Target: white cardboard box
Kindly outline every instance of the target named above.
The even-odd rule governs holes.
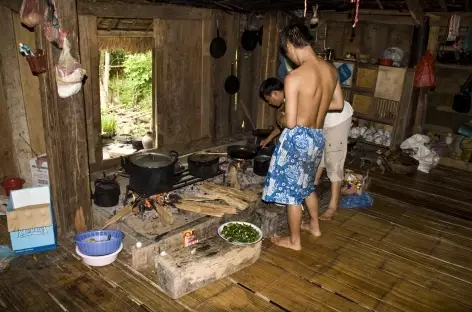
[[[48,161],[46,153],[30,160],[30,166],[32,177],[32,186],[44,186],[49,185],[48,165]]]

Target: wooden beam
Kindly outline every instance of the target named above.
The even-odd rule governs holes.
[[[122,3],[88,2],[80,1],[77,8],[80,15],[89,15],[114,18],[150,18],[150,19],[154,18],[164,20],[200,20],[211,19],[211,10],[207,9],[193,8],[181,6],[162,4],[163,5],[155,4],[143,5],[131,3]]]
[[[396,15],[372,14],[363,14],[359,13],[359,19],[360,21],[376,23],[384,24],[397,25],[415,25],[410,16],[402,14]],[[353,22],[353,17],[351,14],[343,13],[323,13],[323,12],[319,14],[321,18],[327,21],[349,22]]]
[[[22,4],[22,0],[0,0],[0,5],[2,5],[6,7],[11,9],[13,11],[19,13]]]
[[[384,10],[384,7],[381,1],[382,0],[376,0],[377,5],[378,5],[381,10]]]
[[[446,5],[445,0],[438,0],[438,2],[440,6],[442,11],[447,12],[448,10]],[[467,3],[467,0],[466,1]]]
[[[87,74],[87,79],[83,85],[87,131],[87,137],[89,157],[90,164],[94,163],[98,163],[102,161],[101,125],[100,79],[99,74],[100,58],[100,54],[98,46],[97,27],[97,17],[93,16],[85,16],[81,15],[78,20],[79,26],[81,63]]]
[[[92,214],[88,160],[86,123],[83,90],[72,96],[63,99],[58,97],[54,69],[57,64],[61,51],[48,42],[43,35],[41,27],[37,26],[37,47],[42,47],[47,57],[49,72],[40,76],[40,89],[44,122],[46,135],[46,146],[49,163],[49,170],[51,194],[59,236],[66,236],[72,233],[76,228],[76,213],[80,212],[77,219],[83,219],[86,227],[91,229],[92,223]],[[60,12],[59,19],[62,28],[70,32],[68,39],[71,44],[71,54],[80,61],[78,38],[77,5],[76,0],[62,0],[56,2],[57,11]]]
[[[154,37],[153,31],[128,31],[108,30],[98,30],[97,36],[100,37],[133,37],[144,38],[142,37],[153,38],[153,35]]]
[[[424,13],[422,8],[419,2],[419,0],[405,0],[406,3],[411,16],[414,21],[416,25],[422,25],[423,23]]]

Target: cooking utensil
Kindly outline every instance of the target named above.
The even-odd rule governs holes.
[[[219,157],[214,155],[208,155],[195,153],[188,157],[188,165],[189,173],[193,176],[204,179],[214,176],[218,173],[219,167]]]
[[[226,43],[224,39],[220,37],[219,33],[218,20],[217,23],[217,35],[212,41],[210,45],[210,53],[212,57],[217,58],[221,58],[225,53],[227,48]]]
[[[270,166],[271,156],[262,154],[263,155],[258,155],[254,158],[253,169],[254,174],[258,175],[259,176],[266,176],[268,172]]]
[[[243,145],[231,145],[227,147],[227,150],[229,157],[237,159],[252,159],[256,156],[257,152],[256,153],[257,146]]]
[[[138,193],[152,195],[170,191],[177,179],[180,169],[177,165],[178,157],[178,153],[172,150],[169,155],[147,152],[137,153],[127,157],[122,157],[121,162],[123,168],[130,176],[129,183],[130,187]]]
[[[247,29],[247,25],[246,23],[246,28],[241,37],[241,44],[243,48],[247,51],[252,51],[256,48],[259,38],[259,32],[256,30],[249,30]]]
[[[238,92],[240,87],[240,83],[239,78],[234,75],[234,62],[231,66],[231,75],[226,79],[225,84],[225,90],[229,95],[233,95]]]
[[[119,203],[120,189],[119,183],[115,181],[116,175],[113,179],[105,178],[95,180],[94,184],[95,186],[95,191],[93,195],[94,204],[101,207],[110,207],[115,206]]]
[[[379,59],[379,65],[386,66],[392,66],[393,64],[393,60],[389,59]]]

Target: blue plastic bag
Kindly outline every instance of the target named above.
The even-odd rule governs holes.
[[[0,272],[1,272],[9,267],[9,264],[11,260],[17,256],[15,252],[12,250],[6,245],[0,245]]]
[[[370,208],[373,204],[374,200],[373,199],[367,192],[363,192],[361,195],[355,194],[347,195],[343,196],[340,202],[340,207],[343,208],[347,209],[360,208]]]

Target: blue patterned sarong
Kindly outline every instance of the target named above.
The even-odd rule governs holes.
[[[314,179],[316,170],[320,162],[323,153],[325,142],[324,134],[322,129],[315,129],[297,126],[292,129],[284,129],[280,137],[271,160],[270,167],[265,182],[262,199],[267,202],[274,202],[280,204],[302,204],[305,198],[315,191]]]

